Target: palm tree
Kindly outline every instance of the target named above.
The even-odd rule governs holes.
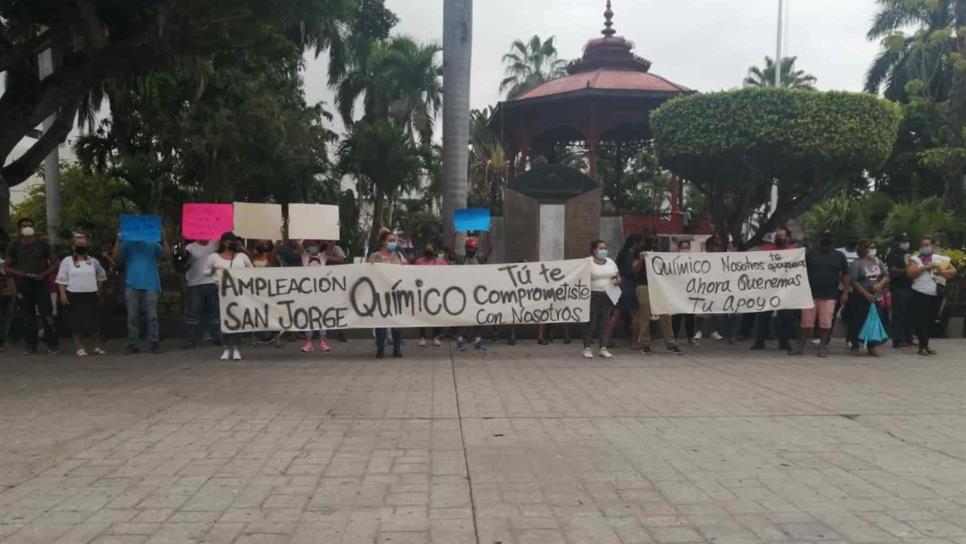
[[[437,43],[419,44],[409,37],[400,36],[376,43],[367,58],[357,59],[341,78],[336,91],[336,105],[344,123],[350,127],[355,121],[355,103],[363,96],[364,118],[373,119],[391,118],[406,130],[410,136],[418,135],[423,144],[431,141],[435,126],[435,119],[440,109],[443,91],[441,82],[442,70],[438,58],[441,48]]]
[[[445,186],[443,192],[443,218],[445,229],[444,235],[455,232],[453,223],[455,210],[466,207],[469,163],[469,112],[473,30],[473,0],[444,0],[444,87],[443,136],[443,173]]]
[[[796,57],[783,57],[781,65],[781,88],[792,89],[814,89],[817,78],[800,70],[795,70]],[[772,58],[766,56],[764,69],[756,66],[749,68],[748,75],[743,82],[746,87],[775,87],[775,63]]]
[[[555,37],[543,40],[535,34],[527,43],[516,39],[511,45],[510,51],[503,56],[503,62],[506,66],[505,78],[500,85],[500,92],[506,92],[509,99],[515,98],[545,82],[566,75],[567,61],[557,58],[558,53],[554,43]]]
[[[473,110],[471,114],[470,135],[470,181],[474,201],[488,205],[496,205],[502,202],[503,189],[507,181],[509,164],[505,152],[498,136],[490,127],[489,123],[495,109],[491,106],[484,110]]]
[[[948,93],[952,78],[952,69],[941,60],[954,44],[951,40],[937,42],[925,41],[915,35],[905,35],[898,32],[903,28],[917,27],[928,37],[937,31],[954,27],[956,0],[938,0],[931,8],[929,2],[909,2],[902,0],[878,0],[879,10],[867,35],[870,41],[881,40],[883,47],[866,75],[865,91],[875,94],[884,89],[884,96],[891,100],[907,100],[906,85],[915,78],[924,82],[925,92],[941,101]]]

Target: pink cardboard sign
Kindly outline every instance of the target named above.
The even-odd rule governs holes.
[[[183,205],[182,226],[182,234],[184,238],[191,240],[218,240],[226,232],[233,231],[234,215],[234,207],[230,204],[191,204],[187,203]]]

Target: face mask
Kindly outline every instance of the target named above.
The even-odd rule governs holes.
[[[775,245],[780,246],[785,246],[787,243],[787,239],[781,238],[777,238],[775,241]]]
[[[428,250],[424,252],[424,254],[425,258],[430,259],[434,258],[435,254],[435,252],[431,250]]]
[[[236,242],[230,242],[227,247],[229,251],[234,253],[238,252],[239,248],[239,244]]]
[[[830,248],[834,245],[834,241],[832,239],[826,238],[820,241],[822,247],[826,248]]]
[[[608,250],[606,249],[601,249],[596,251],[597,257],[602,260],[607,259],[608,255]]]
[[[907,251],[910,247],[910,243],[906,242],[904,242],[899,244],[899,248],[904,251]]]
[[[21,229],[21,233],[23,236],[30,237],[34,235],[35,231],[33,227],[23,227],[25,228]]]
[[[86,246],[77,246],[74,248],[74,252],[78,255],[86,255],[90,249]]]
[[[396,252],[398,248],[398,243],[394,241],[390,242],[387,242],[386,249],[391,252]]]
[[[257,252],[261,254],[263,254],[268,252],[268,247],[266,246],[257,246],[256,249]]]
[[[868,251],[868,255],[873,258],[876,258],[877,256],[877,249],[873,248],[872,248]]]
[[[307,245],[306,250],[310,255],[315,256],[319,254],[321,249],[317,246],[308,246]]]
[[[922,247],[921,250],[921,254],[925,256],[931,256],[933,253],[933,248],[930,246],[926,247]]]

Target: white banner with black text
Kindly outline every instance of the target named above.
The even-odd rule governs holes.
[[[226,333],[396,327],[431,327],[584,322],[588,320],[590,294],[590,261],[580,260],[518,264],[468,266],[407,266],[384,264],[358,264],[326,267],[238,269],[224,271],[219,287],[222,331]]]
[[[734,314],[811,308],[813,304],[807,271],[804,249],[781,251],[758,251],[738,253],[649,253],[646,257],[647,274],[651,311],[657,315],[680,314]]]

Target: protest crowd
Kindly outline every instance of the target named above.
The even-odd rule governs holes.
[[[683,344],[696,349],[706,337],[732,346],[748,339],[752,350],[765,350],[773,340],[781,351],[797,357],[812,349],[821,358],[829,355],[837,319],[843,321],[847,349],[851,354],[877,356],[880,344],[890,341],[895,350],[914,348],[923,357],[936,354],[929,342],[950,280],[958,273],[932,237],[914,240],[900,234],[881,258],[874,241],[853,239],[836,240],[828,230],[806,248],[792,240],[789,229],[780,228],[752,253],[803,250],[803,274],[807,275],[806,303],[798,309],[730,310],[661,313],[656,303],[663,295],[647,258],[659,253],[660,239],[655,233],[632,233],[615,255],[604,241],[593,241],[582,264],[589,268],[588,309],[577,319],[532,319],[540,346],[552,343],[555,329],[567,345],[571,342],[571,325],[580,328],[584,358],[612,358],[618,335],[639,354],[652,355],[657,332],[667,354],[681,355]],[[19,232],[4,250],[0,298],[0,346],[5,346],[13,315],[18,316],[26,355],[36,354],[42,338],[50,354],[60,351],[58,323],[67,324],[77,357],[102,354],[102,294],[109,270],[118,271],[127,317],[126,353],[162,353],[159,302],[163,290],[159,266],[167,259],[183,278],[186,291],[185,350],[209,344],[219,346],[220,360],[242,360],[243,346],[269,345],[280,348],[294,341],[302,353],[333,351],[333,343],[347,341],[346,328],[323,308],[311,327],[238,329],[229,333],[222,314],[225,276],[299,267],[322,273],[353,262],[336,239],[243,238],[228,230],[215,239],[178,240],[172,245],[158,222],[146,237],[125,235],[124,224],[111,250],[92,255],[86,234],[77,232],[70,241],[71,253],[59,259],[46,239],[36,233],[31,218],[21,218],[17,225]],[[355,262],[400,267],[427,267],[422,274],[438,273],[441,267],[487,265],[494,246],[488,233],[470,233],[457,248],[455,233],[449,247],[404,245],[394,231],[383,228],[374,244]],[[486,341],[503,335],[510,346],[516,344],[519,322],[479,321],[473,326],[416,326],[418,347],[433,349],[452,337],[457,350],[487,352]],[[395,325],[368,328],[378,356],[402,357],[407,327]],[[730,240],[714,235],[704,241],[704,255],[739,253]],[[689,284],[710,293],[716,286],[700,274],[688,272]],[[669,253],[692,254],[691,241],[680,241]],[[146,335],[142,340],[142,318]]]

